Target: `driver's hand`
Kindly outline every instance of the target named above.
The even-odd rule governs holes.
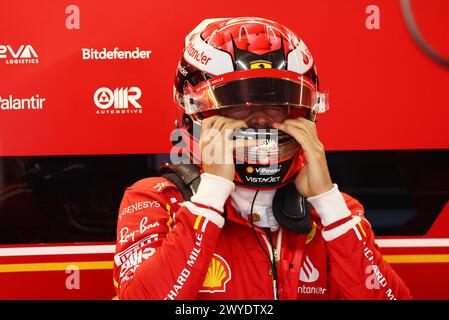
[[[283,131],[294,137],[303,149],[306,163],[298,175],[295,180],[295,184],[298,191],[302,196],[307,197],[315,196],[326,192],[332,189],[333,185],[328,168],[325,155],[325,150],[323,145],[319,140],[315,123],[304,118],[301,117],[296,119],[288,119],[281,123],[274,123],[273,127]]]
[[[233,158],[234,154],[234,149],[245,141],[232,140],[232,133],[238,129],[247,127],[246,123],[242,120],[237,120],[216,115],[205,119],[202,122],[200,145],[202,165],[204,172],[222,177],[228,180],[233,181],[235,173],[235,167]]]

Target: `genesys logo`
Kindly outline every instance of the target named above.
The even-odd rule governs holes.
[[[124,87],[112,89],[106,87],[102,87],[97,89],[94,94],[94,102],[97,108],[96,114],[142,114],[142,107],[138,101],[141,97],[142,93],[140,88],[134,86],[128,88]]]
[[[12,95],[8,95],[10,96],[4,98],[0,96],[0,111],[29,110],[41,110],[44,108],[44,104],[47,98],[43,98],[38,94],[30,97],[24,98],[17,98]]]
[[[0,44],[0,60],[4,60],[5,64],[36,64],[39,62],[38,55],[33,47],[29,44],[17,46],[6,45]]]
[[[149,59],[152,52],[151,50],[143,50],[138,47],[133,50],[121,50],[117,47],[109,51],[106,47],[99,50],[94,48],[81,48],[82,56],[82,60],[144,60]]]

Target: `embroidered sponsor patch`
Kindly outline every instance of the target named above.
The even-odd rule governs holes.
[[[202,286],[199,292],[206,292],[210,293],[219,292],[226,292],[226,287],[227,283],[231,280],[231,270],[228,264],[224,258],[217,254],[214,254],[212,258],[205,278]]]

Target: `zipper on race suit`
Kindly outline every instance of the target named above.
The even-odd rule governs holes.
[[[277,266],[280,259],[280,255],[282,236],[282,228],[280,228],[279,231],[276,243],[276,248],[273,248],[272,244],[271,243],[271,233],[270,236],[270,242],[267,238],[266,234],[262,232],[262,237],[264,240],[267,246],[269,253],[270,257],[271,269],[271,274],[273,282],[273,288],[274,300],[279,300],[278,284],[277,281],[278,281],[277,276]]]

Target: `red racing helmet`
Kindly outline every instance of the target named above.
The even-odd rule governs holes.
[[[185,39],[185,48],[178,64],[174,87],[174,99],[181,115],[177,122],[177,126],[181,133],[189,160],[200,165],[199,141],[201,132],[201,120],[219,113],[220,109],[233,107],[276,106],[286,107],[288,118],[304,117],[315,122],[318,114],[327,110],[327,96],[318,90],[318,77],[313,58],[305,44],[297,35],[281,24],[266,19],[253,17],[208,19],[200,23]],[[246,149],[241,153],[235,152],[234,157],[236,172],[234,180],[236,184],[258,189],[268,189],[277,188],[291,181],[298,173],[304,164],[303,152],[294,138],[287,134],[274,129],[270,130],[250,128],[238,130],[236,137],[262,140],[257,146]]]

